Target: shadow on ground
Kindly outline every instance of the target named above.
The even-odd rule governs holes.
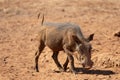
[[[83,68],[76,68],[76,70],[78,73],[79,74],[90,74],[103,75],[111,75],[116,74],[116,73],[110,70],[86,70]],[[62,73],[60,71],[56,71],[56,70],[53,72],[58,73]],[[68,73],[72,71],[66,71]]]
[[[84,71],[83,74],[92,74],[105,75],[109,75],[114,74],[116,73],[110,70],[87,70],[89,71]]]

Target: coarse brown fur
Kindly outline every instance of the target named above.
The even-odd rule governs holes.
[[[68,23],[45,23],[45,22],[43,23],[44,20],[43,21],[42,19],[42,24],[40,28],[39,37],[39,45],[37,53],[36,51],[35,62],[35,68],[37,72],[39,71],[38,66],[38,60],[41,53],[45,47],[46,46],[48,46],[53,52],[53,53],[52,57],[58,68],[63,71],[66,71],[68,63],[70,63],[70,68],[73,73],[76,73],[74,65],[74,59],[72,55],[73,52],[77,51],[79,53],[77,54],[83,53],[83,56],[85,56],[83,61],[81,60],[84,64],[83,66],[85,67],[86,65],[91,66],[92,66],[93,63],[90,58],[91,58],[91,53],[90,55],[89,48],[91,51],[91,46],[89,42],[90,41],[93,39],[93,35],[95,34],[90,35],[88,39],[84,38],[84,37],[81,31],[79,26],[74,24]],[[59,51],[63,51],[62,50],[67,54],[67,58],[65,63],[64,64],[62,69],[62,67],[58,60],[58,55]],[[81,51],[82,47],[84,51]],[[79,59],[81,59],[81,56],[79,56]],[[44,18],[44,17],[43,15],[43,20]]]

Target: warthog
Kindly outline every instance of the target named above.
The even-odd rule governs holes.
[[[38,60],[41,53],[45,47],[46,46],[48,46],[53,52],[53,53],[52,57],[54,61],[58,68],[62,71],[66,71],[68,63],[70,63],[70,68],[73,73],[74,73],[78,72],[75,70],[74,63],[73,52],[77,51],[79,53],[75,53],[77,54],[77,58],[81,63],[83,66],[83,67],[88,69],[92,67],[93,63],[91,59],[91,50],[92,48],[90,43],[89,42],[94,39],[93,38],[94,34],[92,34],[87,38],[84,37],[81,31],[79,26],[74,24],[68,23],[47,23],[46,21],[46,23],[42,21],[42,26],[40,27],[39,38],[39,45],[37,53],[36,51],[35,62],[35,68],[37,72],[39,72],[38,65]],[[63,68],[61,65],[58,60],[58,55],[59,51],[64,51],[66,53],[67,57],[67,58],[63,66]],[[44,18],[43,19],[44,21]]]

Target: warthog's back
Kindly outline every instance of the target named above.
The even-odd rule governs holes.
[[[42,26],[45,26],[50,29],[54,28],[54,30],[59,31],[57,32],[61,31],[59,32],[71,29],[73,30],[71,31],[75,31],[79,33],[80,36],[81,34],[81,38],[83,36],[80,28],[78,25],[69,23],[57,23],[46,22],[42,24],[44,25]]]
[[[79,25],[77,25],[69,23],[56,23],[46,22],[42,24],[46,26],[51,26],[62,27],[73,26],[74,27]]]
[[[59,33],[61,36],[63,34],[64,37],[66,34],[65,32],[67,31],[72,33],[73,32],[74,32],[79,35],[79,38],[83,39],[84,37],[79,26],[75,24],[69,23],[56,23],[46,22],[42,25],[45,27],[46,27],[48,32],[51,31],[52,33],[52,30],[54,35],[54,32]]]

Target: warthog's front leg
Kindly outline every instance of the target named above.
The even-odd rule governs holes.
[[[64,64],[63,65],[64,71],[68,70],[67,69],[68,63],[69,63],[68,56]]]
[[[64,50],[67,55],[68,59],[70,63],[70,68],[72,72],[76,74],[77,73],[74,66],[74,59],[72,55],[72,52],[68,49],[66,45],[64,45]],[[68,61],[65,62],[67,63],[63,66],[66,66],[68,63]]]
[[[58,60],[58,52],[53,52],[53,53],[52,57],[55,63],[59,69],[60,71],[64,71],[64,70]]]

